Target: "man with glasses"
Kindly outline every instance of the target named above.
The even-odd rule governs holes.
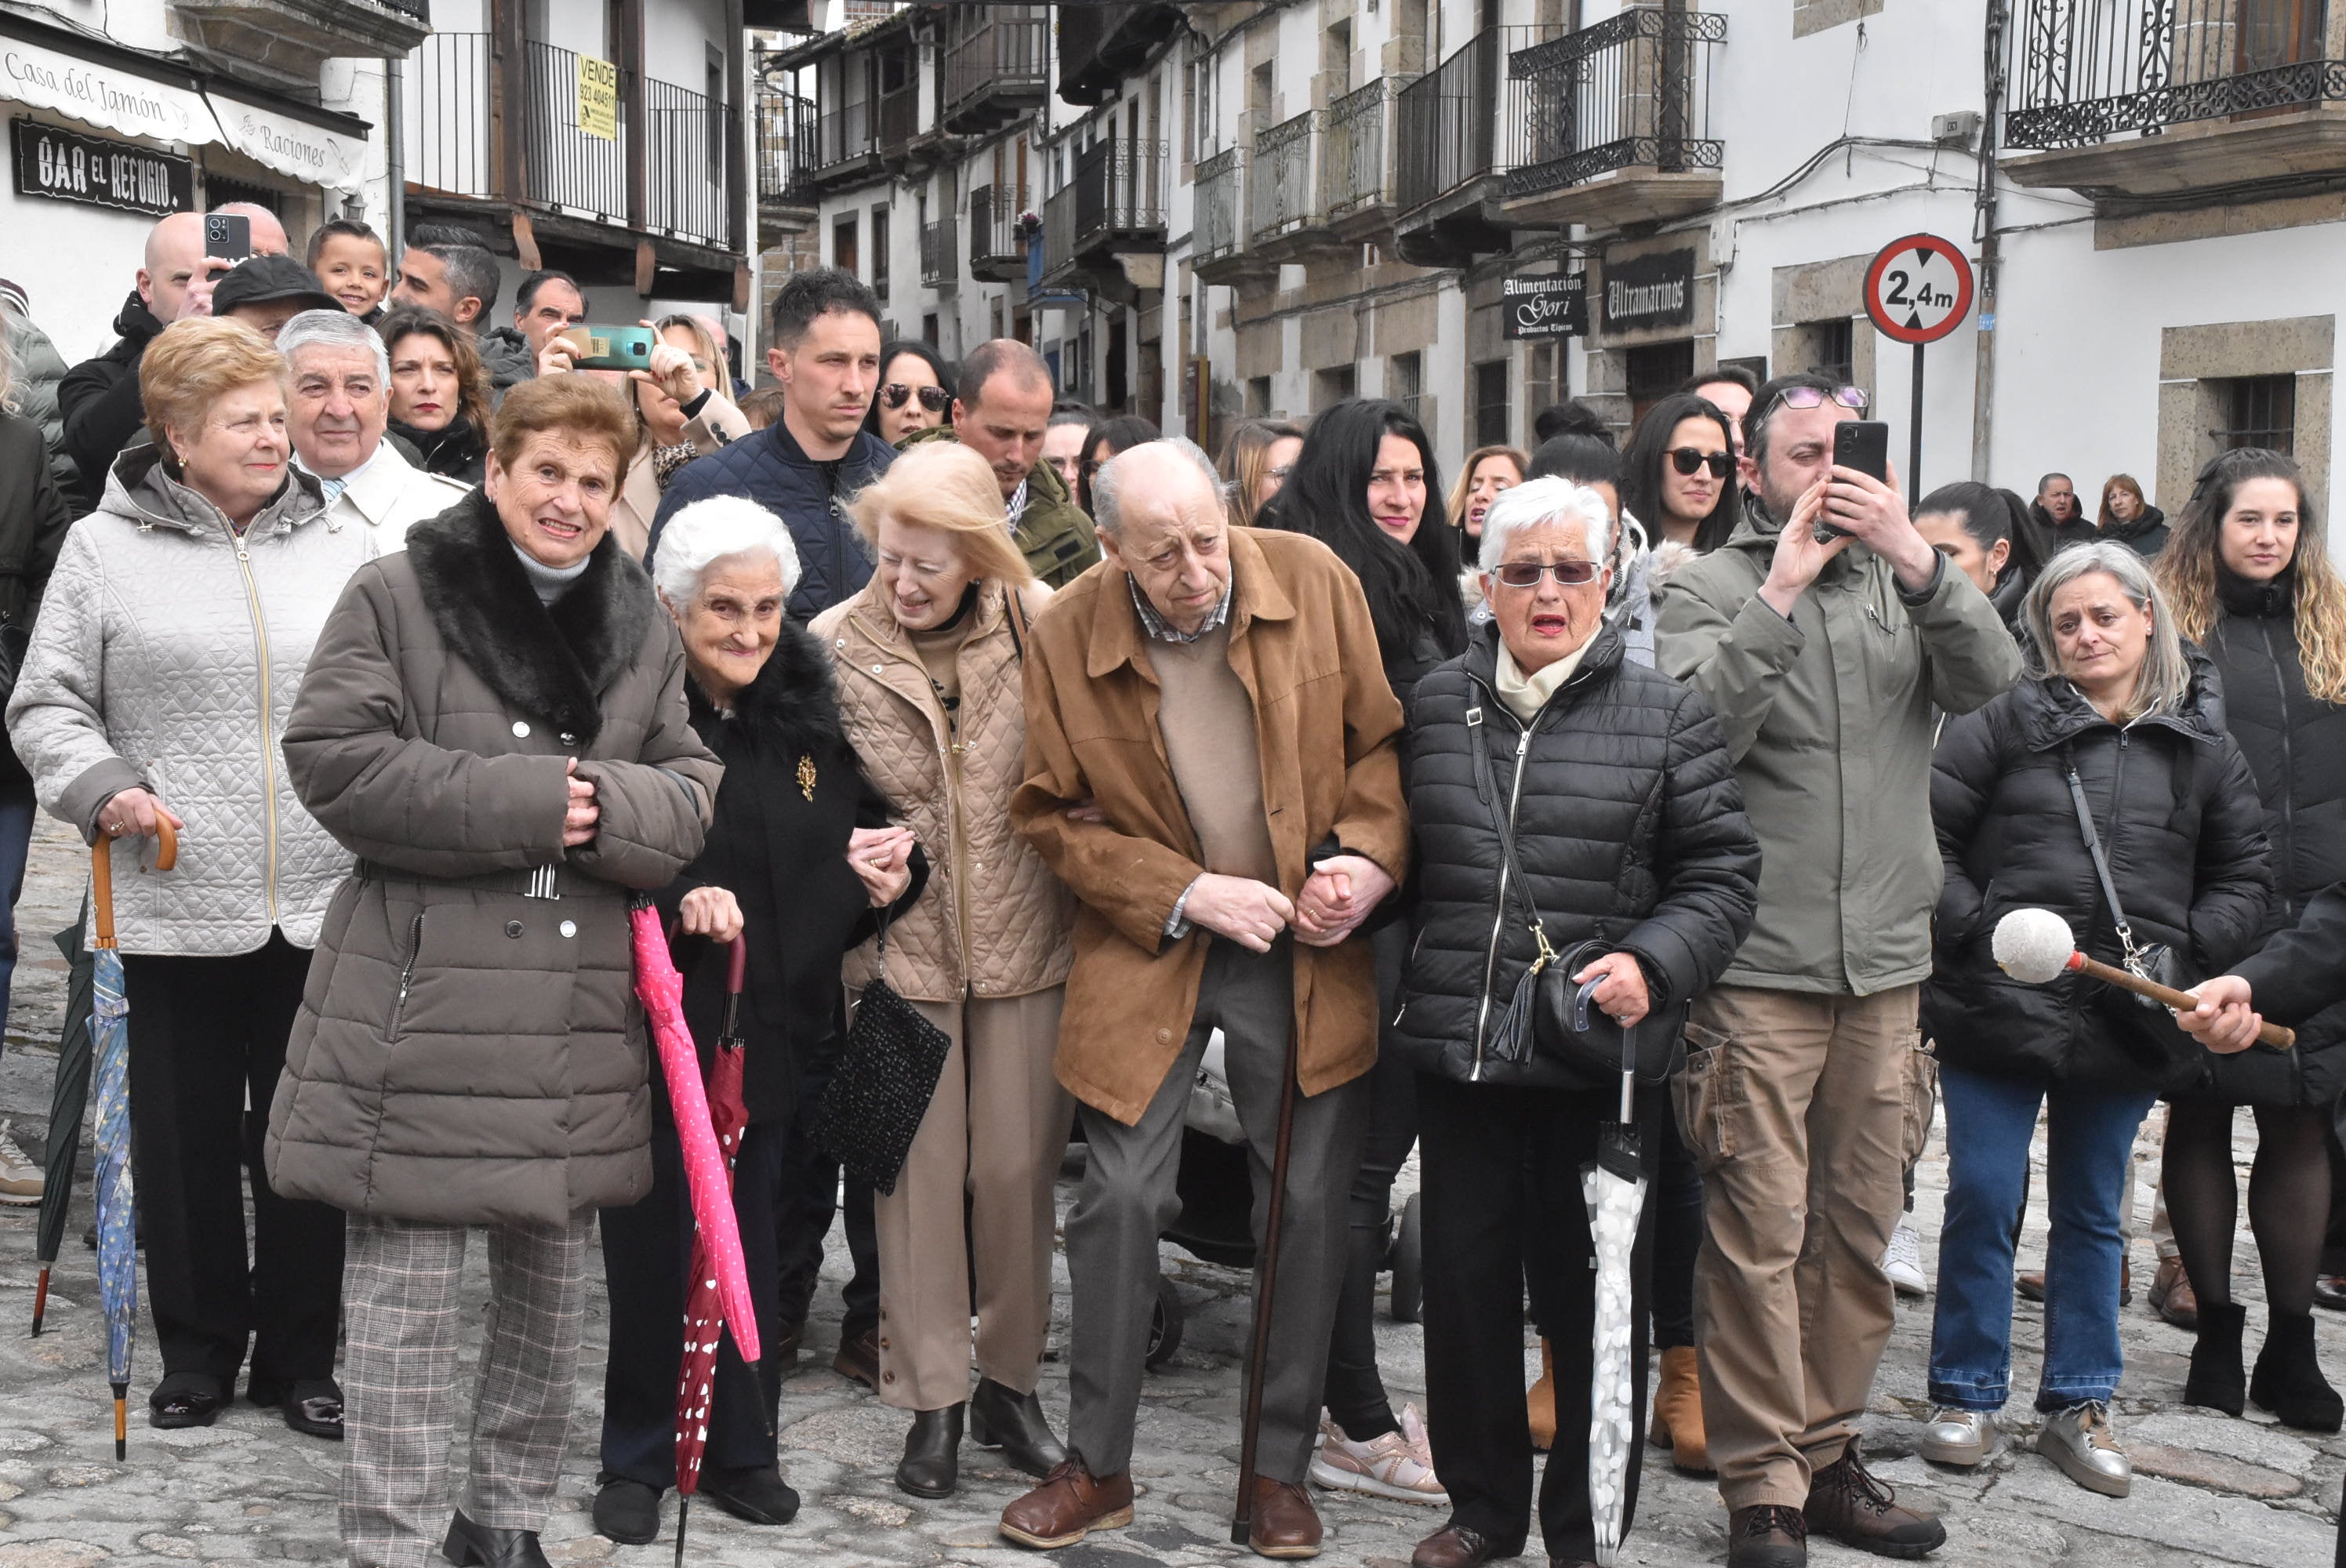
[[[1938,1521],[1903,1506],[1862,1468],[1855,1439],[1893,1319],[1893,1291],[1882,1262],[1902,1207],[1904,1120],[1913,1082],[1919,982],[1931,971],[1931,919],[1942,879],[1928,798],[1936,716],[1972,711],[2019,675],[2020,655],[1988,600],[1918,534],[1894,485],[1832,463],[1834,425],[1862,414],[1864,393],[1814,375],[1792,375],[1761,386],[1748,417],[1742,473],[1752,504],[1726,547],[1680,567],[1657,594],[1659,663],[1708,697],[1723,726],[1763,854],[1758,921],[1719,984],[1693,1003],[1680,1105],[1682,1129],[1705,1176],[1707,1233],[1698,1268],[1698,1337],[1708,1441],[1729,1517],[1729,1568],[1798,1568],[1811,1530],[1884,1556],[1918,1557],[1945,1539]]]
[[[1056,467],[1042,460],[1056,397],[1047,364],[1029,345],[1001,338],[980,344],[962,362],[959,396],[953,401],[951,424],[913,436],[907,446],[929,440],[955,440],[984,457],[995,473],[1015,541],[1038,577],[1054,589],[1064,587],[1102,557],[1093,522],[1070,498],[1069,488]]]

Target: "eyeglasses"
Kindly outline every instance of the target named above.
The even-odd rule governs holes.
[[[1829,392],[1813,385],[1797,385],[1782,390],[1759,412],[1763,417],[1780,405],[1802,410],[1819,408],[1828,400],[1841,406],[1861,412],[1870,407],[1870,395],[1861,388],[1846,385],[1836,387]]]
[[[943,387],[926,384],[916,389],[904,383],[891,382],[882,389],[883,406],[892,411],[902,409],[916,393],[923,407],[932,412],[944,412],[950,400]]]
[[[1513,562],[1504,564],[1496,568],[1494,575],[1502,585],[1515,588],[1533,588],[1538,585],[1544,574],[1552,574],[1557,584],[1567,586],[1586,585],[1595,581],[1600,570],[1598,563],[1586,560],[1565,560],[1549,563]]]
[[[1699,469],[1708,468],[1713,478],[1724,482],[1734,468],[1734,458],[1730,453],[1706,453],[1693,447],[1681,447],[1671,450],[1668,455],[1678,473],[1690,476]]]

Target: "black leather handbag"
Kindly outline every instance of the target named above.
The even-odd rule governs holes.
[[[2178,991],[2189,986],[2179,957],[2168,943],[2137,943],[2103,850],[2074,757],[2064,748],[2066,779],[2084,844],[2087,850],[2120,942],[2123,967],[2133,975]],[[2164,1004],[2136,993],[2106,985],[2099,986],[2101,1010],[2116,1027],[2120,1044],[2137,1058],[2154,1065],[2196,1055],[2196,1042],[2180,1029]]]
[[[1496,786],[1482,710],[1476,707],[1466,714],[1478,786],[1488,803],[1502,851],[1503,897],[1514,900],[1540,954],[1520,977],[1506,1009],[1486,1044],[1486,1052],[1500,1062],[1528,1063],[1535,1054],[1570,1070],[1593,1088],[1611,1088],[1618,1084],[1625,1062],[1625,1036],[1630,1036],[1636,1082],[1651,1087],[1665,1083],[1680,1061],[1688,1003],[1655,1006],[1643,1020],[1627,1031],[1591,1004],[1596,981],[1579,985],[1571,977],[1594,961],[1622,949],[1603,936],[1606,922],[1598,921],[1599,936],[1559,952],[1552,947],[1520,868],[1512,818]],[[1623,866],[1627,866],[1628,846],[1623,846]]]
[[[840,1160],[852,1176],[869,1183],[882,1195],[892,1194],[910,1146],[934,1095],[952,1041],[890,985],[884,978],[886,925],[883,919],[878,939],[880,969],[861,993],[841,1056],[818,1109],[813,1131],[819,1144]]]

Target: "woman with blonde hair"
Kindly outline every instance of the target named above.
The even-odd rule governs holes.
[[[2299,1026],[2294,1051],[2256,1045],[2236,1054],[2208,1056],[2201,1077],[2175,1096],[2168,1118],[2162,1185],[2183,1272],[2197,1294],[2199,1325],[2185,1400],[2239,1415],[2245,1397],[2298,1429],[2336,1431],[2346,1410],[2316,1361],[2311,1307],[2331,1192],[2325,1129],[2346,1079],[2346,1005],[2324,1010]],[[2267,937],[2295,925],[2311,897],[2346,876],[2346,585],[2328,558],[2321,528],[2293,459],[2266,449],[2229,451],[2207,466],[2156,569],[2182,635],[2202,645],[2222,679],[2224,727],[2249,760],[2272,851],[2273,893],[2259,935]],[[2237,1200],[2232,1144],[2234,1108],[2253,1106],[2259,1136],[2249,1184],[2249,1220],[2262,1268],[2270,1323],[2252,1380],[2243,1380],[2244,1310],[2229,1288]]]
[[[2171,533],[2163,512],[2149,504],[2139,484],[2131,474],[2120,473],[2114,475],[2104,484],[2097,520],[2099,537],[2124,544],[2147,559],[2157,557],[2169,542]]]
[[[297,1201],[263,1165],[257,1115],[274,1094],[331,900],[352,860],[299,799],[281,750],[297,687],[345,583],[377,553],[372,530],[327,527],[320,481],[291,464],[284,358],[247,326],[209,317],[174,322],[140,356],[139,392],[152,440],[114,460],[99,507],[66,533],[7,713],[12,739],[44,808],[110,852],[122,900],[117,924],[128,999],[140,1017],[129,1041],[130,1102],[148,1298],[164,1375],[148,1397],[154,1427],[210,1426],[232,1400],[240,1369],[255,1403],[279,1407],[293,1430],[333,1440],[343,1436],[342,1389],[333,1380],[344,1235],[341,1216],[321,1203]],[[165,825],[183,830],[173,871],[142,876],[143,844]],[[248,1171],[252,1216],[250,1252],[245,1217]]]
[[[1259,513],[1283,485],[1303,446],[1303,431],[1291,423],[1267,419],[1248,419],[1236,426],[1224,448],[1219,463],[1220,475],[1229,487],[1228,505],[1234,525],[1256,526]]]
[[[912,1495],[940,1499],[955,1491],[965,1408],[972,1437],[1038,1478],[1066,1458],[1034,1393],[1049,1320],[1054,1179],[1072,1120],[1072,1103],[1053,1074],[1059,1017],[1071,960],[1072,898],[1012,827],[1007,807],[1025,775],[1022,660],[1031,622],[1048,599],[1004,524],[1000,487],[984,458],[954,443],[914,444],[850,504],[855,526],[877,559],[872,581],[812,623],[835,662],[842,717],[874,787],[900,805],[929,860],[930,883],[908,914],[848,960],[851,992],[881,974],[953,1042],[935,1092],[892,1192],[877,1198],[882,1321],[879,1393],[883,1404],[914,1412],[896,1483]],[[972,1258],[975,1274],[977,1388],[969,1390]]]
[[[1524,452],[1505,445],[1485,445],[1468,453],[1447,499],[1447,515],[1467,542],[1479,542],[1484,516],[1499,494],[1525,482],[1531,461]],[[1474,549],[1462,547],[1462,555],[1473,555]]]

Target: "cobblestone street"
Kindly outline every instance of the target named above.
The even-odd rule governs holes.
[[[240,1404],[211,1429],[158,1433],[141,1419],[156,1361],[146,1321],[139,1326],[128,1463],[114,1462],[93,1255],[77,1239],[89,1216],[87,1154],[43,1337],[26,1336],[36,1273],[34,1210],[0,1209],[0,1568],[84,1568],[93,1563],[335,1561],[339,1448],[288,1432],[274,1414]],[[2128,1366],[2116,1423],[2138,1471],[2131,1498],[2116,1502],[2080,1491],[2028,1448],[2035,1426],[2025,1396],[2014,1399],[2004,1453],[1976,1474],[1940,1471],[1912,1456],[1930,1332],[1930,1301],[1904,1301],[1869,1420],[1868,1451],[1879,1476],[1943,1512],[1952,1534],[1934,1562],[1954,1568],[2066,1563],[2174,1568],[2211,1563],[2315,1568],[2331,1562],[2334,1505],[2346,1475],[2346,1441],[2290,1432],[2258,1414],[2235,1421],[2178,1405],[2190,1340],[2152,1317],[2144,1300],[2152,1249],[2138,1235],[2132,1255],[2137,1297],[2124,1315]],[[967,1447],[960,1496],[944,1503],[916,1502],[892,1487],[905,1420],[829,1369],[844,1256],[837,1235],[807,1354],[784,1387],[784,1469],[808,1503],[791,1529],[756,1531],[704,1506],[693,1512],[692,1561],[712,1568],[770,1562],[778,1552],[840,1563],[1027,1563],[994,1534],[994,1516],[1025,1481]],[[1248,1320],[1241,1277],[1168,1248],[1164,1263],[1188,1307],[1186,1338],[1174,1363],[1148,1380],[1134,1469],[1142,1489],[1136,1525],[1057,1555],[1059,1568],[1253,1562],[1227,1543],[1228,1504],[1238,1462],[1239,1355]],[[20,914],[25,941],[0,1066],[0,1112],[36,1155],[60,1131],[46,1125],[66,972],[49,935],[72,921],[85,863],[72,838],[44,820]],[[556,1563],[667,1563],[673,1535],[646,1548],[618,1548],[590,1532],[605,1320],[599,1277],[591,1300],[585,1374],[546,1551]],[[1723,1559],[1725,1516],[1711,1483],[1676,1475],[1660,1451],[1646,1449],[1642,1512],[1624,1560],[1647,1565],[1711,1564]],[[1441,1522],[1433,1512],[1321,1493],[1331,1563],[1403,1568],[1414,1541]],[[1423,1401],[1420,1331],[1380,1314],[1379,1339],[1393,1399]],[[1916,1203],[1927,1268],[1933,1260],[1945,1158],[1935,1134]],[[2033,1390],[2043,1313],[2025,1302],[2016,1309],[2014,1387]],[[2235,1286],[2250,1306],[2252,1348],[2263,1326],[2252,1245],[2242,1236]],[[2346,1375],[2346,1319],[2323,1319],[2323,1356],[2333,1379]],[[2147,1218],[2158,1120],[2146,1129],[2137,1211]],[[1054,1361],[1042,1390],[1056,1423],[1065,1415],[1065,1370]],[[2023,1245],[2024,1267],[2043,1256],[2041,1197]],[[1817,1543],[1812,1560],[1836,1565],[1872,1561],[1831,1543]],[[469,1296],[476,1320],[485,1274],[475,1247]],[[1065,1339],[1063,1263],[1056,1341]]]

